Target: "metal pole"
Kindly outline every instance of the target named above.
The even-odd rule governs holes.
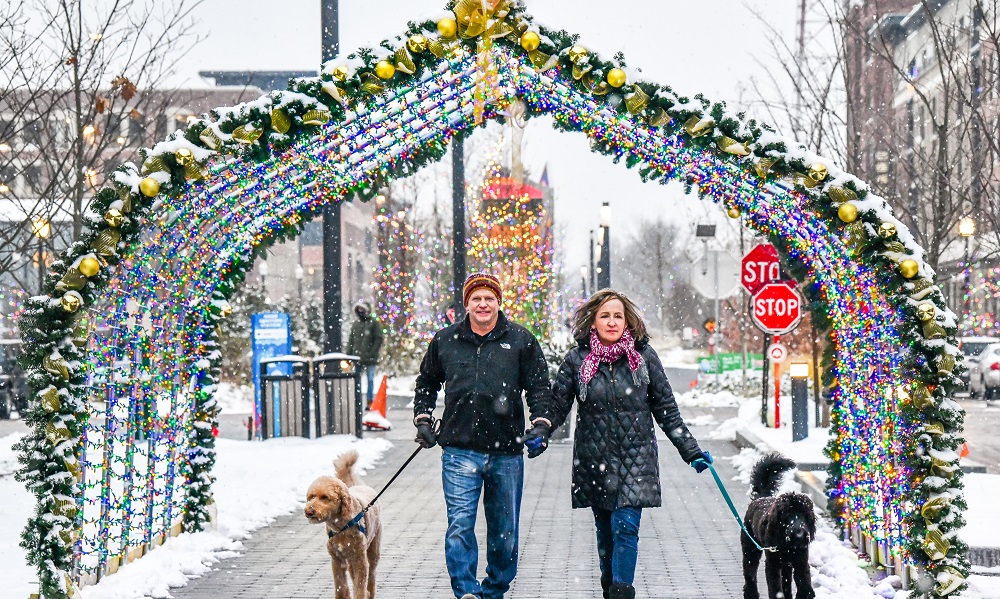
[[[720,340],[721,338],[721,322],[719,316],[719,276],[718,261],[719,251],[713,252],[714,270],[714,309],[715,331],[712,335],[715,339],[715,370],[717,387],[721,390],[720,371],[721,367],[719,355],[721,348]]]
[[[823,400],[820,387],[819,358],[819,340],[817,336],[817,331],[810,320],[810,327],[812,335],[813,380],[814,385],[813,398],[814,396],[815,427],[818,428],[822,427],[822,408],[821,404]]]
[[[589,266],[589,273],[590,277],[589,282],[589,286],[592,294],[596,289],[596,273],[595,269],[594,242],[594,230],[590,229]]]
[[[42,295],[44,292],[45,259],[43,241],[41,237],[38,237],[38,249],[37,253],[38,265],[38,269],[39,289],[38,294]]]
[[[807,404],[808,390],[808,377],[792,377],[791,382],[792,408],[792,442],[800,441],[808,438],[808,408]]]
[[[464,159],[464,139],[460,133],[456,133],[452,140],[453,194],[453,268],[454,276],[453,290],[456,322],[464,318],[465,313],[462,292],[463,285],[466,277],[466,209]]]
[[[766,414],[767,410],[769,363],[768,351],[770,335],[763,332],[763,364],[762,377],[761,422],[766,428],[767,424]]]
[[[970,331],[969,324],[971,313],[970,280],[970,237],[965,235],[964,270],[963,310],[961,321],[961,328],[968,332]]]
[[[339,352],[343,346],[342,333],[342,225],[341,206],[339,202],[326,204],[323,213],[323,255],[324,259],[323,278],[324,328],[325,337],[324,351],[328,353]],[[321,0],[321,11],[322,59],[324,63],[335,58],[339,52],[339,24],[338,19],[339,5],[338,0]]]
[[[602,289],[611,288],[611,276],[610,267],[611,263],[610,256],[610,250],[611,246],[610,237],[610,226],[604,226],[604,241],[601,247],[601,252],[600,265],[601,271],[599,274],[599,287]]]

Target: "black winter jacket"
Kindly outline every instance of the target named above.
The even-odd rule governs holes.
[[[361,365],[372,365],[377,364],[380,350],[383,342],[383,336],[382,327],[378,320],[369,315],[354,322],[351,328],[346,353],[354,355],[359,355]]]
[[[525,427],[523,391],[533,415],[551,396],[547,367],[543,352],[537,340],[526,328],[510,322],[501,311],[495,328],[481,341],[473,334],[468,316],[462,321],[440,331],[434,336],[422,361],[415,387],[414,412],[415,418],[432,412],[436,404],[437,394],[443,383],[445,388],[445,404],[441,431],[438,440],[441,445],[475,450],[488,453],[519,454],[523,449],[522,437]]]
[[[657,353],[643,340],[635,344],[648,370],[648,384],[637,384],[624,356],[612,364],[602,363],[588,385],[585,399],[579,400],[574,443],[572,498],[574,508],[597,507],[612,510],[622,507],[657,507],[661,505],[657,443],[654,432],[654,419],[672,442],[685,462],[689,463],[700,457],[700,448],[683,421]],[[583,360],[589,353],[589,343],[585,343],[567,353],[553,386],[553,400],[546,411],[539,414],[559,426],[570,412],[574,399],[580,397],[580,371]]]

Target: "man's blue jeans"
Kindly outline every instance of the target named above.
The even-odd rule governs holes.
[[[375,363],[370,365],[362,365],[362,368],[365,372],[367,379],[367,406],[371,405],[373,401],[374,391],[374,384],[376,368]]]
[[[641,508],[625,507],[611,511],[596,507],[592,507],[597,530],[598,552],[602,580],[608,580],[614,583],[633,584],[637,560],[638,544],[638,535],[641,518]]]
[[[444,447],[442,458],[442,473],[444,494],[447,506],[448,524],[445,541],[446,560],[455,597],[471,594],[484,599],[502,599],[517,573],[519,515],[523,486],[523,455],[490,454],[464,449]],[[487,558],[486,579],[480,584],[477,579],[478,559],[478,543],[474,532],[481,491],[487,525]]]

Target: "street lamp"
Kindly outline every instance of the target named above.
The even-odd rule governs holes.
[[[261,285],[265,300],[265,303],[267,303],[266,279],[269,272],[269,267],[267,261],[261,261],[258,268],[258,271],[260,278]]]
[[[601,229],[600,238],[602,251],[601,251],[599,287],[603,289],[611,287],[610,250],[611,250],[610,237],[610,229],[611,211],[609,203],[606,201],[602,203],[600,211],[600,219]]]
[[[964,262],[963,266],[964,276],[963,303],[964,301],[963,318],[963,324],[968,331],[971,309],[970,282],[970,239],[976,234],[976,221],[970,216],[966,216],[960,219],[959,226],[959,235],[964,238]]]
[[[302,287],[303,285],[303,280],[305,276],[305,270],[301,264],[297,264],[295,267],[295,277],[297,281],[297,288],[298,296],[301,302],[303,291]]]
[[[586,300],[588,296],[587,291],[588,267],[584,265],[580,267],[581,281],[581,289],[584,300]]]
[[[809,369],[808,363],[791,363],[790,368],[792,403],[792,441],[801,441],[808,437],[808,415],[807,392]]]

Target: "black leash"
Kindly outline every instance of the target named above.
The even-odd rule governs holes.
[[[366,514],[388,488],[399,476],[424,447],[419,445],[409,457],[377,494],[373,500],[356,516],[337,532],[328,531],[328,538],[332,538],[356,526],[363,535],[367,533],[361,521]],[[440,418],[434,422],[433,429],[436,437],[440,432],[442,424]]]

